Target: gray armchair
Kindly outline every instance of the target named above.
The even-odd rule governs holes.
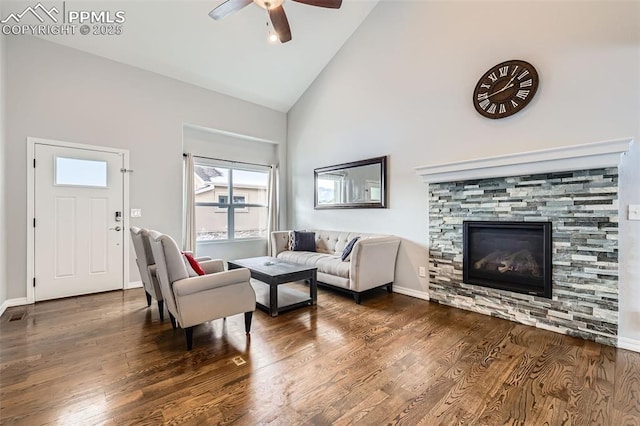
[[[154,231],[149,231],[149,240],[155,261],[161,290],[174,328],[179,324],[185,331],[188,351],[192,349],[193,326],[216,319],[223,318],[244,312],[245,330],[249,335],[253,311],[256,306],[256,295],[250,283],[250,273],[248,269],[223,270],[223,263],[220,259],[200,263],[207,275],[190,277],[184,263],[183,256],[177,244],[170,236]]]
[[[155,263],[149,242],[148,233],[147,229],[132,226],[130,230],[136,256],[136,261],[143,285],[146,294],[147,304],[150,307],[152,299],[157,300],[160,320],[164,321],[164,303],[159,283],[156,274],[156,270]]]

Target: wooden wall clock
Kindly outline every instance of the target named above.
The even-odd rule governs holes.
[[[537,90],[539,83],[538,73],[531,63],[520,60],[509,60],[496,65],[487,71],[478,82],[473,93],[473,102],[476,110],[485,117],[492,119],[498,119],[510,116],[524,109],[533,98]]]

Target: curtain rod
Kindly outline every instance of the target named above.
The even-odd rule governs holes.
[[[201,156],[193,155],[194,158],[197,158],[211,160],[227,162],[234,164],[241,164],[266,167],[271,168],[273,166],[264,164],[247,162],[239,161],[227,160],[218,158]],[[185,157],[189,154],[183,153],[183,157]]]

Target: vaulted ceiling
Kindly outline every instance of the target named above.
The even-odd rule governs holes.
[[[137,1],[66,1],[66,9],[125,11],[126,18],[120,35],[101,35],[45,36],[48,40],[245,100],[284,112],[288,111],[373,9],[379,0],[344,0],[341,9],[325,9],[285,0],[284,6],[290,23],[293,40],[284,44],[270,44],[267,39],[267,12],[255,4],[250,4],[241,10],[218,21],[211,19],[207,14],[223,0],[195,1],[156,1],[141,0]],[[6,2],[2,10],[15,9],[34,2]]]

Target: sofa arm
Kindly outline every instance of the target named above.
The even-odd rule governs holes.
[[[210,259],[203,261],[198,261],[201,267],[205,272],[207,274],[212,274],[222,272],[224,271],[224,262],[219,259],[212,260]]]
[[[354,246],[351,258],[350,272],[351,290],[359,292],[394,282],[396,258],[400,242],[399,237],[374,237],[359,240]]]
[[[275,231],[271,233],[271,256],[276,258],[278,254],[289,249],[288,246],[289,245],[290,231]]]
[[[173,283],[173,291],[176,298],[183,297],[192,294],[204,291],[235,284],[250,281],[250,271],[244,268],[208,275],[182,279]]]

